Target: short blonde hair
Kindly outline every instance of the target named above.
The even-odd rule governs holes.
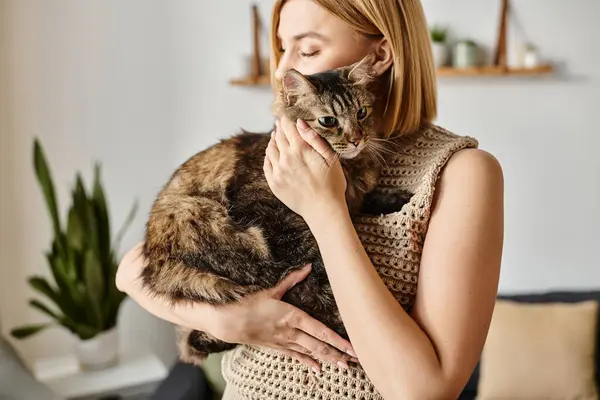
[[[367,35],[382,35],[389,41],[393,54],[393,66],[391,72],[391,81],[387,101],[384,125],[387,136],[410,133],[424,124],[432,122],[437,116],[437,101],[436,78],[427,23],[420,0],[312,0],[347,23],[359,33]],[[274,74],[281,57],[280,50],[281,44],[277,35],[281,10],[286,0],[276,0],[273,10],[271,29],[271,79],[274,88],[279,86]]]

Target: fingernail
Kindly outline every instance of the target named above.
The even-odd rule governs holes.
[[[357,356],[355,352],[351,349],[347,349],[349,350],[346,350],[346,353],[351,356],[355,358],[357,358]]]
[[[343,361],[338,361],[337,364],[340,368],[347,369],[350,367]]]
[[[351,360],[353,362],[358,364],[359,362],[359,360],[358,359],[353,357]]]
[[[320,370],[316,367],[312,367],[312,370],[315,374],[319,375],[320,374]]]
[[[299,119],[297,121],[297,128],[301,131],[305,131],[309,129],[309,127],[307,123],[303,120]]]

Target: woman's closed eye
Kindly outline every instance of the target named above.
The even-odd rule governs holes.
[[[316,51],[306,52],[301,51],[300,54],[303,57],[308,58],[313,57],[319,54],[321,52],[318,50],[314,50]]]

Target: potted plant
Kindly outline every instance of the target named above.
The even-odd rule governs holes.
[[[432,44],[432,48],[434,63],[436,68],[438,68],[447,65],[449,57],[449,53],[447,41],[447,29],[436,25],[430,29],[430,35]]]
[[[50,249],[44,254],[53,279],[49,280],[41,276],[31,276],[28,280],[29,285],[46,299],[47,303],[35,298],[29,301],[30,306],[51,318],[50,322],[12,328],[11,335],[19,340],[29,337],[53,325],[65,328],[76,336],[75,352],[82,369],[100,369],[117,362],[118,352],[117,318],[121,304],[126,296],[116,288],[115,281],[117,266],[117,246],[135,214],[137,207],[136,201],[112,244],[108,209],[100,175],[100,166],[95,164],[93,188],[87,192],[82,177],[78,172],[71,194],[72,201],[67,215],[65,227],[61,222],[58,204],[51,172],[40,142],[36,138],[33,148],[33,160],[36,176],[42,191],[51,220],[53,231]]]

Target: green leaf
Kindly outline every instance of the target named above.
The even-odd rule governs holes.
[[[108,261],[108,257],[110,256],[110,239],[111,235],[110,230],[110,223],[108,213],[108,209],[103,188],[101,183],[100,168],[99,164],[96,163],[94,171],[93,198],[93,203],[95,215],[97,223],[99,238],[100,253],[104,262]]]
[[[17,328],[12,329],[10,333],[14,338],[19,339],[23,339],[36,334],[43,330],[52,325],[53,324],[39,324],[37,325],[30,325],[24,326]]]
[[[74,334],[78,336],[83,340],[89,339],[97,335],[101,330],[97,328],[92,327],[84,323],[75,322],[65,317],[60,320],[60,324],[69,330]]]
[[[31,287],[43,294],[49,299],[61,310],[63,314],[70,316],[74,320],[81,320],[85,313],[80,311],[80,308],[85,311],[85,304],[78,305],[72,299],[69,291],[58,291],[51,287],[49,283],[43,277],[31,277],[28,281]]]
[[[49,309],[49,308],[39,301],[35,299],[33,299],[29,301],[29,303],[32,307],[37,309],[43,313],[57,320],[58,320],[62,319],[55,312]]]
[[[85,232],[83,224],[74,206],[72,206],[68,214],[67,237],[68,243],[70,247],[76,250],[81,251],[84,246],[85,236]]]
[[[58,235],[61,229],[60,221],[58,211],[58,203],[56,198],[52,175],[50,170],[41,144],[37,138],[34,140],[34,166],[36,175],[45,197],[47,207],[50,214],[55,234]]]
[[[103,325],[102,306],[104,301],[105,285],[101,262],[98,258],[97,254],[92,249],[88,249],[85,256],[84,265],[84,281],[92,309],[97,318],[95,326],[101,329]]]
[[[34,277],[29,278],[28,283],[29,281],[30,286],[39,292],[43,294],[49,299],[55,303],[60,309],[61,305],[61,302],[58,294],[50,285],[45,278],[41,277],[34,276]]]

